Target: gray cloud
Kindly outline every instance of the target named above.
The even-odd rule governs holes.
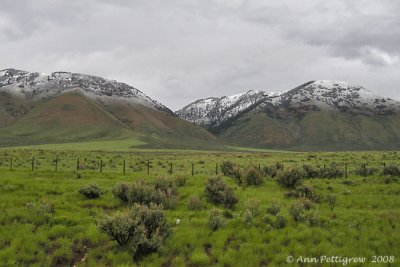
[[[68,1],[64,0],[13,1],[3,0],[0,6],[0,48],[1,68],[12,67],[33,71],[47,71],[64,70],[92,74],[127,82],[174,109],[179,108],[193,100],[209,96],[234,94],[249,89],[263,89],[269,91],[286,90],[306,81],[316,79],[346,80],[350,82],[363,85],[384,95],[400,98],[399,88],[400,26],[400,4],[393,0],[374,1],[370,0],[338,1],[296,0],[274,1],[240,0],[175,0],[167,1],[121,0],[117,1],[93,0]]]

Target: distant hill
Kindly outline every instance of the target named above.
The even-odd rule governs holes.
[[[306,83],[286,92],[278,93],[269,93],[261,91],[250,91],[238,95],[227,97],[201,99],[190,104],[175,113],[182,118],[194,122],[205,127],[218,136],[220,140],[235,145],[265,148],[307,150],[341,150],[400,149],[400,102],[392,99],[379,96],[361,86],[357,86],[342,82],[321,80]]]
[[[181,119],[165,106],[147,96],[137,89],[126,84],[93,76],[69,72],[35,73],[12,69],[0,70],[0,146],[10,146],[98,140],[137,139],[155,147],[197,147],[215,143],[215,137],[203,128],[194,124]]]

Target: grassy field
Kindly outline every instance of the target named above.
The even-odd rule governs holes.
[[[22,146],[17,149],[25,149],[29,150],[36,149],[36,150],[40,149],[62,151],[76,151],[74,150],[83,151],[91,151],[95,149],[97,151],[133,151],[135,147],[147,144],[135,138],[126,138],[128,139],[114,140],[94,141],[82,142],[66,143],[52,144],[48,144],[28,146]],[[1,148],[4,149],[9,149],[7,148]]]
[[[400,259],[400,185],[398,177],[389,177],[381,175],[384,164],[388,166],[400,163],[400,153],[394,152],[304,153],[254,151],[222,152],[159,150],[126,152],[67,150],[62,148],[49,150],[43,148],[5,149],[0,150],[0,266],[245,266],[288,266],[287,257],[292,255],[295,261],[301,257],[339,256],[344,257],[366,257],[366,264],[351,263],[346,266],[398,266]],[[160,177],[186,177],[185,185],[178,188],[176,202],[164,211],[172,228],[172,236],[166,240],[162,251],[149,254],[134,263],[129,248],[121,247],[98,229],[98,221],[105,215],[124,210],[129,206],[114,198],[110,188],[122,181],[132,182],[141,179],[151,181]],[[286,194],[292,190],[279,185],[276,178],[265,176],[260,186],[245,186],[222,174],[218,167],[225,161],[231,161],[242,170],[251,165],[262,168],[282,163],[285,169],[300,168],[304,164],[318,168],[334,165],[341,170],[345,170],[347,164],[348,177],[330,179],[326,178],[302,179],[303,185],[313,189],[318,198],[311,202],[314,221],[296,221],[290,211],[292,204],[303,199]],[[210,203],[205,194],[205,186],[208,178],[218,175],[234,190],[239,202],[232,210]],[[81,186],[95,183],[106,192],[98,199],[88,199],[77,192]],[[224,212],[224,225],[214,232],[209,225],[210,210],[216,207]],[[276,218],[267,214],[267,209],[273,203],[279,203],[280,208],[279,215],[286,223],[281,227],[276,227],[270,222]],[[188,207],[188,202],[195,194],[201,199],[202,209],[194,211]],[[292,263],[293,266],[344,266],[342,263],[329,264],[325,263]],[[364,164],[376,171],[372,174],[360,175],[355,172]],[[377,263],[372,262],[374,256],[393,256],[394,263],[383,263],[384,258],[379,258]],[[258,205],[258,213],[246,218],[246,210]],[[334,196],[336,200],[333,208],[327,200],[327,196]]]

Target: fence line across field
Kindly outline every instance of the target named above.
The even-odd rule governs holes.
[[[0,170],[4,171],[8,169],[9,171],[26,170],[37,171],[41,170],[58,172],[59,170],[66,171],[76,171],[76,173],[87,171],[97,171],[102,174],[105,168],[108,172],[115,173],[119,172],[123,174],[127,174],[127,163],[129,172],[143,172],[150,176],[151,173],[160,174],[185,174],[194,176],[196,174],[218,175],[221,167],[221,163],[212,161],[212,165],[204,163],[197,163],[190,161],[182,162],[178,159],[174,162],[171,160],[163,163],[159,160],[136,160],[130,159],[128,160],[118,157],[118,160],[114,159],[109,159],[107,164],[101,159],[76,158],[68,157],[62,158],[58,156],[54,158],[34,157],[27,159],[24,157],[17,157],[10,155],[8,156],[3,156],[0,162]],[[293,164],[286,163],[285,167],[303,167],[308,166],[320,168],[325,170],[329,166],[334,165],[343,171],[343,177],[346,179],[351,171],[358,170],[363,170],[364,176],[367,176],[367,168],[370,166],[376,167],[380,166],[382,168],[386,167],[386,162],[372,164],[362,163],[336,162],[316,164],[306,164],[297,162]],[[261,170],[266,166],[271,166],[276,165],[273,163],[252,163],[251,165]],[[248,166],[244,164],[235,163],[238,171]],[[64,161],[67,164],[60,166]],[[73,167],[73,161],[77,164]],[[120,166],[120,171],[116,166]]]

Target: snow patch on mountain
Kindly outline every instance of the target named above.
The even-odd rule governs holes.
[[[215,127],[232,118],[251,107],[257,106],[262,107],[268,106],[278,110],[284,110],[288,108],[307,108],[311,110],[335,110],[369,114],[387,114],[400,112],[400,102],[389,98],[382,97],[367,89],[362,86],[356,85],[352,85],[346,82],[339,81],[320,80],[309,82],[286,92],[270,93],[263,91],[250,91],[232,96],[214,97],[198,100],[188,105],[175,113],[182,118],[210,128]],[[260,109],[266,110],[264,107]]]
[[[89,97],[99,99],[103,101],[126,101],[137,104],[140,104],[157,109],[170,112],[170,110],[163,105],[149,97],[137,89],[124,83],[120,83],[114,80],[110,80],[94,76],[68,72],[37,73],[37,72],[32,73],[24,71],[12,69],[0,70],[0,91],[6,91],[12,94],[30,99],[49,98],[77,89]]]
[[[337,110],[344,110],[362,113],[375,113],[400,112],[400,102],[389,98],[382,97],[362,86],[356,85],[352,85],[346,82],[337,81],[319,80],[320,81],[315,81],[301,88],[291,90],[282,95],[282,100],[293,107],[306,106],[314,106],[322,109]]]
[[[231,96],[218,97],[214,97],[198,100],[193,103],[188,105],[175,113],[182,118],[204,126],[214,125],[219,124],[243,111],[252,105],[260,101],[269,96],[268,93],[257,90],[252,90]]]

